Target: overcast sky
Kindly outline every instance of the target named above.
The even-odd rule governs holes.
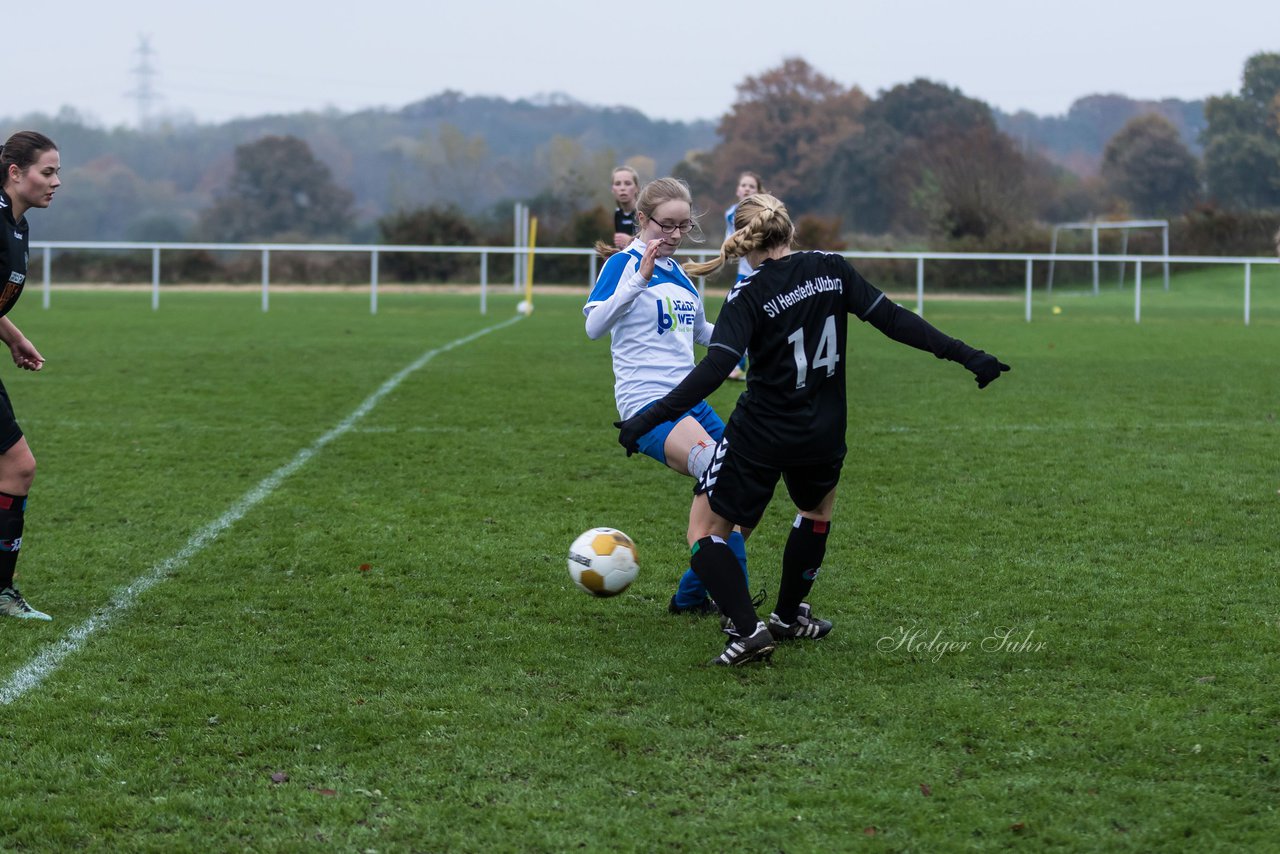
[[[198,4],[174,0],[66,0],[15,5],[5,16],[7,80],[0,117],[72,107],[106,125],[137,124],[141,36],[149,40],[155,113],[184,114],[204,123],[269,113],[401,106],[448,89],[511,99],[559,92],[593,105],[627,105],[658,119],[716,119],[729,109],[741,81],[797,56],[844,86],[857,85],[870,94],[925,76],[1003,110],[1060,116],[1081,95],[1113,92],[1143,99],[1195,99],[1238,91],[1243,63],[1252,53],[1280,50],[1280,0],[1127,0],[923,2],[919,0],[817,0],[637,2],[612,6],[598,0],[450,0],[357,0],[345,4],[234,0]]]

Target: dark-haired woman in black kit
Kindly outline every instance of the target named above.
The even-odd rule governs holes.
[[[40,371],[45,358],[7,316],[21,295],[26,282],[29,251],[26,212],[32,208],[47,208],[60,184],[60,153],[52,140],[36,131],[24,131],[13,134],[0,149],[0,215],[5,232],[0,241],[0,338],[9,349],[15,365],[23,370]],[[0,616],[50,621],[50,616],[29,606],[15,585],[14,574],[22,540],[26,502],[36,469],[35,458],[16,419],[7,391],[0,383]]]

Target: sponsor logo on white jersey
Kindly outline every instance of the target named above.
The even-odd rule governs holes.
[[[695,321],[697,304],[695,300],[664,297],[660,299],[655,300],[657,312],[657,331],[660,336],[670,330],[678,328],[685,330],[691,329]]]

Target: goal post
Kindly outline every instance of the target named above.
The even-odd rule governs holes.
[[[1100,221],[1095,220],[1087,222],[1072,222],[1055,224],[1052,228],[1050,255],[1047,284],[1048,292],[1052,292],[1054,273],[1054,257],[1057,253],[1058,240],[1060,232],[1066,230],[1086,230],[1090,232],[1090,243],[1092,259],[1092,284],[1094,296],[1099,294],[1099,232],[1105,230],[1122,230],[1122,242],[1121,255],[1127,255],[1128,237],[1130,230],[1138,228],[1161,229],[1162,254],[1165,259],[1163,266],[1165,291],[1169,289],[1169,226],[1168,220],[1146,220]],[[1120,263],[1120,285],[1123,286],[1125,275],[1125,263],[1122,259]]]

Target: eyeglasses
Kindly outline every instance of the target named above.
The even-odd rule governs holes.
[[[693,221],[689,220],[679,223],[665,223],[650,219],[649,221],[660,229],[663,234],[669,235],[674,233],[678,230],[682,234],[686,234],[691,231],[695,224]]]

